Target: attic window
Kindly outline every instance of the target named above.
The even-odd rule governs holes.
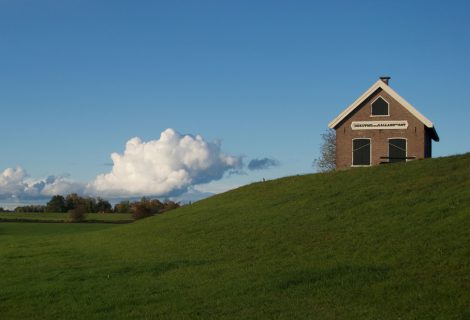
[[[379,97],[373,102],[372,103],[372,110],[371,115],[374,116],[388,116],[389,114],[389,103],[381,97]]]

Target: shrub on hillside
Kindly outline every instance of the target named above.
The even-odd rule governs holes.
[[[139,202],[135,204],[133,210],[133,218],[137,220],[138,219],[140,219],[148,217],[152,215],[152,208],[145,203],[146,202]]]
[[[171,210],[176,209],[180,207],[180,204],[173,201],[168,200],[164,202],[163,206],[163,210],[160,212],[165,212]]]
[[[147,217],[165,212],[180,207],[179,203],[168,200],[163,203],[157,199],[151,199],[144,197],[139,201],[135,201],[131,203],[128,201],[123,201],[115,206],[115,212],[127,212],[131,211],[134,219],[141,219]]]
[[[83,206],[79,206],[75,208],[70,210],[69,211],[69,217],[71,222],[81,222],[85,220],[87,211],[86,212],[86,208]]]

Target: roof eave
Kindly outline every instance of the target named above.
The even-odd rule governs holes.
[[[337,125],[350,113],[365,99],[369,96],[376,90],[380,87],[383,82],[384,81],[378,80],[355,101],[338,115],[338,116],[329,123],[328,127],[332,129],[336,128]]]

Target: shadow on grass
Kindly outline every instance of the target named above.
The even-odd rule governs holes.
[[[128,224],[134,222],[135,220],[87,220],[73,222],[66,219],[58,220],[57,219],[51,220],[41,219],[15,218],[0,218],[0,223],[6,223],[10,222],[17,223],[48,223],[46,224],[54,223],[58,224],[63,223],[78,223],[85,224],[89,223],[110,224]]]
[[[326,269],[310,269],[298,271],[287,275],[283,280],[278,283],[278,288],[284,290],[299,286],[325,286],[348,285],[357,283],[366,284],[381,281],[387,278],[389,270],[388,268],[366,267],[344,266],[337,266],[337,267]]]
[[[155,263],[148,265],[143,266],[123,267],[113,271],[113,273],[121,275],[125,274],[129,275],[133,275],[145,273],[149,273],[155,276],[159,276],[163,274],[174,270],[179,269],[190,267],[196,267],[206,265],[213,263],[213,261],[205,260],[180,260],[176,261]]]

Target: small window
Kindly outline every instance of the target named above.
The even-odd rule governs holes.
[[[353,139],[353,160],[352,162],[353,166],[367,166],[371,165],[371,140],[369,139]]]
[[[407,155],[407,143],[406,139],[400,138],[392,138],[394,139],[389,139],[389,161],[390,163],[406,161]]]
[[[385,101],[382,97],[378,97],[372,104],[372,116],[388,116],[389,114],[389,105],[387,101]]]

